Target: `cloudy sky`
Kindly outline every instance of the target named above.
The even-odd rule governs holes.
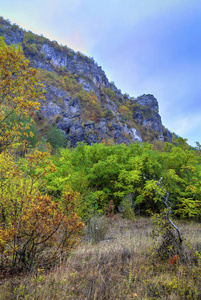
[[[102,0],[98,1],[90,0],[36,0],[32,1],[24,0],[0,0],[0,15],[25,29],[46,37],[68,47],[94,58],[106,73],[110,81],[114,81],[116,85],[122,92],[134,97],[144,94],[153,94],[159,102],[159,108],[163,124],[170,130],[187,139],[190,144],[194,146],[196,141],[201,142],[201,29],[201,0]]]

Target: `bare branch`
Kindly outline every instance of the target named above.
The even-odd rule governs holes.
[[[162,187],[160,183],[162,179],[160,179],[159,182],[156,183],[159,188],[167,195],[165,196],[161,194],[161,193],[156,190],[157,193],[164,199],[163,201],[166,206],[168,209],[168,211],[166,215],[167,218],[170,223],[177,231],[180,243],[182,243],[183,240],[182,239],[180,231],[178,228],[172,221],[169,217],[169,216],[172,212],[172,203],[168,200],[169,198],[169,193]]]

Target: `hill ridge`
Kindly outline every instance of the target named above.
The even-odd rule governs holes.
[[[124,143],[129,144],[137,141],[142,142],[152,142],[155,140],[172,142],[172,134],[163,126],[158,109],[158,100],[152,95],[143,95],[135,98],[121,92],[114,83],[109,81],[104,71],[93,59],[88,57],[65,46],[61,46],[55,41],[51,41],[46,38],[20,28],[16,24],[12,25],[1,17],[0,20],[0,35],[4,37],[7,44],[21,44],[25,55],[30,61],[30,65],[36,68],[47,92],[45,97],[46,101],[41,104],[41,109],[37,121],[42,124],[41,120],[43,120],[44,126],[40,126],[40,133],[46,137],[48,129],[51,125],[60,129],[66,136],[70,146],[75,147],[77,143],[83,141],[90,145],[94,143],[105,141],[109,143]]]

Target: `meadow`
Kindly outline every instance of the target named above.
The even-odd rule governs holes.
[[[109,228],[105,236],[104,240],[97,242],[92,242],[87,234],[83,237],[78,247],[72,252],[68,258],[59,262],[52,270],[47,270],[42,268],[30,273],[23,274],[15,276],[9,276],[5,279],[1,278],[0,299],[90,299],[175,299],[201,299],[201,256],[196,251],[201,250],[201,228],[199,224],[194,222],[175,221],[181,231],[184,240],[182,253],[185,255],[181,258],[176,256],[171,256],[171,243],[169,249],[162,259],[157,253],[157,251],[163,240],[161,234],[158,239],[153,239],[152,234],[154,227],[153,221],[149,218],[138,217],[134,220],[124,219],[121,215],[117,215],[114,219],[111,219]]]

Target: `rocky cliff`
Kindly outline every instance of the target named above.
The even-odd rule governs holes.
[[[138,141],[142,142],[145,141],[151,142],[156,140],[172,142],[172,136],[170,132],[163,127],[159,113],[158,103],[156,99],[153,95],[143,95],[135,99],[126,94],[122,94],[120,90],[114,84],[109,82],[103,70],[93,59],[88,57],[65,46],[61,46],[55,41],[52,42],[45,38],[23,30],[16,25],[11,25],[10,22],[0,18],[0,35],[4,37],[7,44],[16,44],[21,43],[25,55],[30,61],[30,65],[38,69],[41,80],[44,83],[46,91],[45,100],[41,105],[41,109],[36,122],[42,120],[47,124],[52,124],[61,130],[66,136],[70,146],[75,147],[77,143],[83,141],[89,144],[105,141],[112,143],[130,143]]]

